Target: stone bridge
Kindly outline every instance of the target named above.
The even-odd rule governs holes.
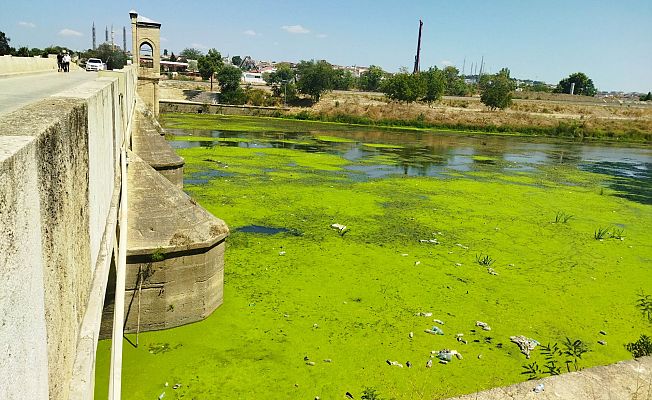
[[[93,399],[96,348],[99,337],[121,337],[122,333],[168,328],[204,319],[222,303],[224,241],[228,233],[227,225],[196,204],[183,191],[183,162],[166,143],[155,118],[156,74],[152,65],[133,65],[121,70],[92,73],[73,71],[68,74],[56,73],[56,60],[0,57],[0,354],[0,399]],[[120,398],[121,340],[113,340],[111,398]],[[140,27],[138,16],[134,12],[131,29]],[[13,99],[3,87],[21,91]],[[50,92],[39,87],[25,94],[41,80]],[[148,44],[155,47],[158,43],[148,36]],[[146,20],[144,29],[152,27],[152,21]],[[64,91],[55,83],[63,79]]]

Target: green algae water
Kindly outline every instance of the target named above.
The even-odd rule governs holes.
[[[140,348],[124,344],[123,391],[124,399],[182,398],[200,399],[341,399],[347,391],[359,399],[364,388],[375,388],[383,399],[422,399],[443,398],[527,380],[527,367],[536,363],[540,376],[548,376],[542,347],[579,339],[590,349],[577,360],[580,369],[631,358],[624,345],[652,332],[652,326],[635,306],[639,293],[652,293],[652,193],[652,151],[648,148],[628,148],[445,133],[405,132],[256,118],[174,115],[164,117],[172,144],[185,160],[185,189],[195,200],[230,226],[225,265],[224,303],[205,321],[169,330],[140,334]],[[111,341],[101,341],[97,353],[97,398],[105,397]],[[539,343],[528,359],[509,338],[520,334]],[[442,349],[456,350],[462,356],[444,364],[433,356]],[[555,357],[560,373],[576,369],[563,354]],[[593,235],[602,227],[613,233],[598,241]],[[332,229],[332,224],[346,225],[346,230]],[[429,334],[437,326],[444,335]],[[564,223],[557,215],[573,216]]]

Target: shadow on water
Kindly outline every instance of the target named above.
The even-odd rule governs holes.
[[[241,227],[235,229],[236,232],[251,233],[271,235],[282,233],[288,233],[294,236],[300,236],[301,234],[297,231],[285,228],[254,225],[249,225]]]
[[[610,176],[611,178],[608,183],[609,187],[617,192],[616,196],[640,203],[645,204],[652,204],[652,163],[646,163],[643,165],[633,166],[628,163],[599,161],[601,162],[583,162],[578,165],[578,169]]]
[[[248,148],[282,148],[312,153],[321,152],[338,155],[352,163],[344,168],[352,180],[380,179],[391,176],[411,176],[444,177],[453,173],[462,172],[484,171],[507,174],[518,173],[533,173],[546,166],[562,165],[609,176],[609,185],[618,192],[620,196],[639,203],[652,204],[652,150],[647,148],[629,148],[561,141],[548,138],[521,138],[494,136],[477,136],[444,132],[430,134],[367,129],[353,129],[349,132],[316,131],[312,132],[263,132],[205,131],[170,129],[170,133],[180,136],[208,137],[221,139],[210,141],[171,141],[173,148],[225,146]],[[318,140],[320,135],[343,137],[347,142]],[[191,177],[200,180],[211,179],[210,175]]]

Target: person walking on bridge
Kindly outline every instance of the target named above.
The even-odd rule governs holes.
[[[69,68],[71,59],[70,55],[66,52],[64,52],[63,61],[63,68],[64,72],[69,72]]]

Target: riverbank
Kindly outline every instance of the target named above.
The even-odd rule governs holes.
[[[309,107],[291,107],[289,111],[279,110],[274,116],[281,118],[355,124],[365,126],[467,131],[477,133],[483,132],[558,137],[576,140],[592,140],[652,143],[652,104],[638,102],[622,103],[581,96],[522,94],[508,110],[490,111],[480,102],[478,97],[447,97],[430,105],[422,103],[403,104],[389,101],[381,94],[349,91],[334,91],[323,95],[319,102]],[[161,99],[189,100],[208,89],[200,83],[192,82],[162,81],[161,86]]]

